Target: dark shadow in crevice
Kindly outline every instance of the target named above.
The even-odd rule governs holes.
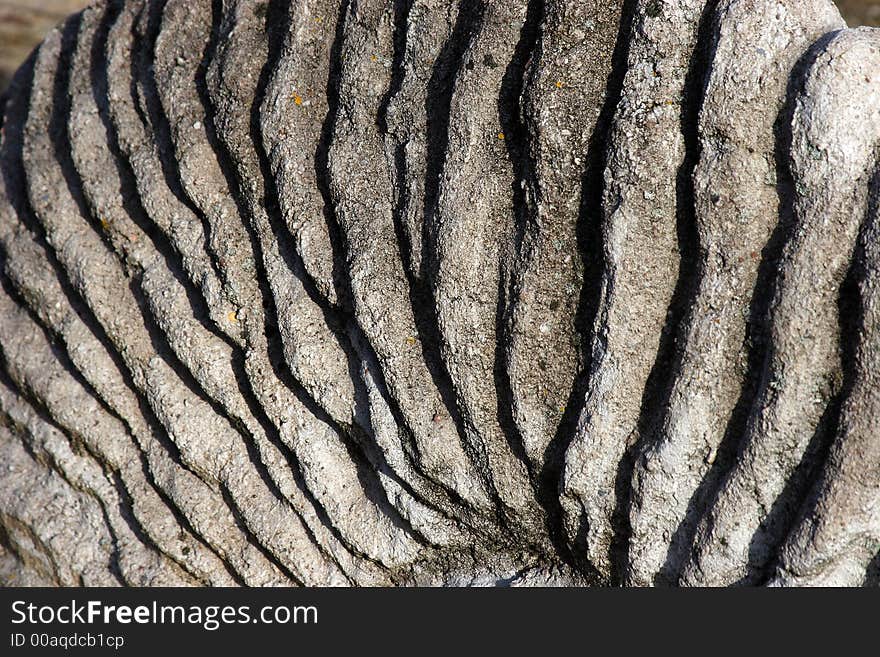
[[[337,217],[331,191],[331,172],[329,156],[340,105],[340,84],[342,76],[342,55],[346,18],[349,14],[350,0],[345,0],[340,7],[331,52],[326,92],[328,111],[322,125],[321,135],[314,158],[317,187],[324,203],[324,215],[333,251],[334,283],[342,317],[354,318],[353,295],[347,269],[347,245],[344,232]],[[449,505],[441,498],[446,498],[458,511],[469,517],[473,509],[471,504],[450,487],[432,479],[421,464],[412,427],[408,424],[398,402],[390,392],[376,354],[369,340],[354,319],[344,322],[350,337],[349,344],[362,365],[368,368],[377,388],[400,430],[404,454],[409,465],[431,489],[432,500],[416,492],[411,485],[394,474],[395,480],[411,495],[442,515],[449,517],[449,512],[443,509]],[[358,365],[358,359],[351,359],[350,369]],[[362,414],[370,412],[363,407],[358,411]],[[393,472],[385,463],[383,466],[389,473]],[[359,372],[353,381],[361,381]],[[359,397],[364,398],[364,391],[359,391]],[[371,449],[375,454],[379,450]]]
[[[744,447],[744,441],[754,409],[766,384],[768,363],[771,356],[771,308],[778,284],[784,248],[791,237],[796,224],[795,202],[797,197],[789,160],[792,140],[792,122],[795,101],[803,83],[804,76],[827,43],[833,37],[833,33],[823,37],[800,58],[790,73],[785,102],[774,125],[775,145],[776,186],[779,203],[779,220],[762,252],[756,282],[751,297],[745,340],[748,350],[748,358],[743,387],[726,426],[724,436],[718,447],[715,460],[691,497],[683,520],[674,533],[663,569],[663,581],[658,583],[677,582],[685,562],[689,558],[700,521],[716,501],[724,482]]]
[[[880,588],[880,550],[868,565],[865,578],[863,582],[863,587]]]
[[[204,235],[203,251],[214,275],[222,284],[228,285],[228,281],[211,246],[212,240],[212,228],[208,219],[183,189],[180,168],[175,158],[170,125],[161,103],[155,79],[153,75],[157,41],[159,36],[164,8],[167,3],[154,0],[147,5],[147,25],[141,39],[137,40],[130,56],[131,98],[145,128],[154,140],[165,184],[175,199],[199,220]],[[181,253],[175,248],[178,257]]]
[[[412,244],[409,234],[404,225],[404,218],[408,215],[411,201],[407,188],[408,174],[404,144],[396,144],[393,157],[395,194],[392,216],[398,252],[407,282],[407,291],[425,364],[458,431],[462,435],[463,426],[453,394],[444,395],[444,388],[438,383],[443,381],[442,363],[438,366],[425,350],[425,345],[439,345],[439,337],[436,333],[436,322],[429,321],[433,310],[433,298],[429,287],[420,273],[415,271],[412,260]],[[414,0],[394,0],[394,27],[391,83],[382,99],[376,119],[376,125],[383,138],[389,140],[388,112],[392,102],[402,88],[406,73],[404,62],[409,32],[409,17]],[[352,342],[372,373],[380,373],[379,364],[365,336],[357,327],[353,327],[356,335],[352,337]],[[408,461],[413,465],[418,463],[420,458],[414,442],[410,436],[404,446]],[[461,499],[456,492],[444,487],[445,492],[470,516],[469,503]],[[360,379],[360,374],[353,371],[352,375],[355,380]],[[390,396],[386,388],[382,394],[386,399]],[[423,476],[422,468],[414,468]],[[331,55],[331,66],[336,59]],[[379,385],[385,388],[380,377]],[[333,105],[336,113],[338,105]]]
[[[282,503],[287,503],[287,498],[271,475],[255,444],[250,438],[250,433],[240,419],[230,415],[222,405],[212,398],[201,388],[200,384],[168,346],[167,338],[153,318],[146,311],[143,312],[144,324],[150,338],[152,348],[159,356],[176,374],[180,382],[201,402],[208,405],[216,416],[226,421],[239,436],[257,476],[272,496]],[[303,584],[300,578],[285,564],[265,546],[261,543],[244,518],[240,504],[234,501],[234,495],[226,482],[217,480],[221,491],[241,530],[249,542],[256,548],[283,574],[299,584]],[[144,298],[144,293],[139,281],[133,279],[128,287],[135,298]],[[309,529],[303,520],[303,528]]]
[[[27,115],[27,103],[32,93],[33,71],[36,55],[36,51],[19,71],[11,86],[10,105],[4,106],[5,136],[0,165],[9,201],[15,213],[46,257],[47,262],[71,308],[101,345],[122,377],[124,383],[136,398],[141,415],[153,435],[160,443],[176,467],[186,471],[210,487],[199,475],[184,464],[177,445],[173,442],[143,395],[134,384],[131,374],[119,354],[114,350],[112,342],[85,302],[67,277],[64,269],[53,250],[48,244],[45,231],[39,222],[28,198],[26,185],[23,178],[22,131]],[[237,581],[241,581],[241,577],[213,548],[209,548]],[[207,546],[203,539],[181,513],[179,519],[182,525]]]
[[[565,405],[565,411],[553,437],[544,453],[544,465],[538,476],[538,489],[545,492],[542,504],[547,512],[548,532],[560,558],[592,580],[601,582],[605,580],[585,557],[588,532],[586,515],[582,516],[577,534],[570,542],[567,537],[560,498],[566,454],[574,438],[587,393],[592,367],[593,344],[601,338],[594,332],[600,301],[603,273],[606,267],[603,228],[605,217],[604,197],[605,191],[605,171],[607,167],[613,123],[622,96],[625,77],[628,70],[631,43],[636,25],[638,0],[623,0],[612,60],[598,118],[590,138],[585,160],[586,166],[581,182],[580,204],[576,229],[578,249],[582,261],[583,279],[574,320],[575,336],[579,338],[579,361],[578,370]]]
[[[177,278],[186,291],[196,318],[205,330],[228,347],[230,351],[230,368],[235,378],[238,391],[245,403],[251,416],[256,420],[267,439],[286,459],[293,466],[291,470],[298,487],[308,499],[308,492],[294,456],[281,438],[280,433],[259,402],[246,372],[245,355],[236,343],[212,324],[207,318],[207,304],[194,288],[182,277],[181,264],[166,257],[166,263],[170,270],[180,272]],[[262,480],[277,499],[285,503],[289,501],[273,477],[253,439],[251,432],[241,418],[235,416],[205,394],[204,398],[220,416],[226,418],[241,437],[251,462],[257,470]],[[164,2],[153,2],[144,9],[149,12],[146,29],[142,35],[141,52],[153,53],[160,33]],[[152,58],[148,56],[140,69],[132,66],[133,85],[140,80],[147,86],[155,83],[146,81],[152,78],[152,67],[149,62]],[[303,528],[315,546],[323,552],[323,548],[302,516],[293,506],[288,505],[300,519]],[[157,250],[166,255],[170,252],[157,246]],[[332,557],[324,551],[324,556],[332,561]],[[138,57],[133,54],[132,61],[137,61]],[[173,149],[173,144],[168,143],[169,149]],[[327,523],[328,528],[332,534],[332,527]],[[319,509],[318,516],[324,522]],[[198,385],[193,378],[190,383]]]
[[[310,298],[322,311],[326,323],[340,347],[346,355],[350,378],[356,389],[362,386],[357,375],[358,360],[345,332],[347,321],[337,310],[329,307],[306,270],[303,262],[294,246],[294,239],[283,219],[278,201],[279,195],[268,154],[265,150],[260,122],[260,112],[272,75],[283,52],[284,39],[289,30],[290,19],[287,3],[282,0],[271,0],[267,9],[265,26],[268,36],[267,60],[261,71],[250,116],[250,135],[258,160],[265,187],[264,208],[273,232],[278,242],[279,252],[286,265],[302,284]],[[372,465],[393,477],[390,467],[383,462],[374,463],[367,455],[368,429],[352,425],[345,427],[334,421],[327,412],[316,408],[317,402],[306,405],[313,414],[333,428],[342,441],[351,461],[355,465],[358,478],[365,496],[397,527],[423,546],[428,545],[428,541],[391,503]],[[292,375],[280,368],[279,379],[293,389],[301,387],[301,396],[308,394],[298,383],[293,388]],[[358,550],[334,528],[337,538],[362,558],[370,558]],[[305,490],[312,504],[326,515],[311,491]],[[379,456],[377,451],[370,450],[373,457]]]
[[[120,515],[130,528],[142,542],[164,558],[170,561],[190,578],[190,582],[206,587],[211,585],[210,581],[192,571],[186,562],[174,557],[165,550],[150,536],[144,531],[140,531],[140,524],[133,512],[135,501],[130,494],[120,472],[114,470],[111,474],[118,498],[117,508]],[[236,582],[238,578],[231,573],[225,563],[221,562],[225,570]],[[196,536],[192,537],[204,547],[204,543]],[[182,552],[186,553],[189,548],[184,547]],[[173,514],[175,510],[170,510]]]
[[[239,392],[270,443],[285,458],[297,488],[313,508],[319,521],[331,536],[356,555],[366,557],[353,550],[330,519],[326,511],[306,484],[302,466],[296,453],[282,438],[280,432],[261,405],[246,373],[244,351],[232,347],[232,363]],[[260,289],[265,315],[264,330],[269,350],[268,358],[274,373],[313,416],[339,433],[340,429],[293,376],[284,370],[285,360],[278,330],[274,302],[265,272],[262,267],[263,255],[261,244],[253,229],[252,221],[243,220],[243,225],[248,235],[257,272],[256,279]],[[244,219],[251,215],[248,204],[238,185],[239,179],[234,161],[219,137],[207,83],[207,72],[217,54],[223,16],[222,3],[218,1],[212,4],[211,36],[204,50],[196,81],[197,92],[205,112],[205,128],[209,144],[214,152],[240,216]],[[318,551],[329,561],[336,564],[344,575],[344,570],[329,551],[317,538],[307,522],[274,482],[247,428],[239,421],[232,419],[233,425],[241,435],[250,460],[274,495],[299,517],[302,528]],[[289,570],[282,566],[280,570],[288,574]],[[240,515],[240,511],[234,508],[234,512]]]
[[[869,201],[848,270],[838,292],[837,304],[839,329],[838,346],[841,363],[842,380],[839,386],[831,381],[832,393],[831,398],[801,459],[750,541],[749,550],[749,573],[741,584],[766,583],[781,565],[778,551],[784,541],[806,517],[820,512],[821,496],[831,478],[839,475],[831,469],[829,457],[836,440],[844,438],[845,426],[841,426],[843,408],[853,391],[859,377],[859,364],[858,353],[863,343],[865,320],[865,308],[860,290],[860,282],[866,277],[865,254],[866,242],[870,237],[870,227],[880,211],[880,165],[871,173]]]
[[[120,423],[126,430],[136,452],[144,479],[166,506],[168,512],[173,515],[178,524],[189,532],[197,542],[210,551],[211,549],[191,527],[189,522],[155,481],[151,475],[146,456],[134,439],[130,428],[125,420],[102,397],[73,362],[71,358],[65,341],[46,326],[21,297],[4,271],[5,255],[2,245],[0,245],[0,286],[8,297],[27,314],[31,322],[41,330],[47,343],[52,345],[53,354],[58,363],[85,391],[108,416]],[[130,503],[127,509],[121,501],[120,512],[138,536],[148,539],[148,543],[161,553],[165,552],[139,527],[136,531],[132,523],[138,523],[130,511],[134,508]],[[239,578],[219,556],[215,554],[231,578],[239,584],[243,585]],[[128,499],[127,489],[117,487],[121,500]],[[185,568],[184,564],[177,563],[195,578],[199,579],[197,575]],[[96,462],[103,464],[104,460],[95,456]],[[209,582],[201,581],[205,586]]]
[[[164,256],[166,265],[186,291],[196,319],[204,324],[207,313],[204,303],[191,287],[171,255],[171,249],[165,237],[149,219],[136,193],[126,193],[126,189],[136,189],[134,173],[121,151],[118,134],[110,116],[107,93],[109,89],[106,55],[109,33],[119,16],[121,9],[114,4],[109,6],[99,25],[93,45],[91,67],[92,88],[99,116],[107,134],[109,149],[113,157],[122,186],[120,193],[126,213],[151,240],[158,252]],[[108,252],[113,253],[113,248],[89,206],[83,192],[83,182],[80,178],[71,155],[67,123],[70,110],[67,67],[61,65],[56,80],[50,130],[55,154],[70,196],[76,204],[80,214],[107,246]],[[149,310],[149,304],[140,279],[140,272],[134,272],[136,277],[129,279],[129,289],[141,312],[142,319],[157,354],[195,396],[211,406],[215,413],[229,421],[233,428],[241,430],[221,406],[206,393],[170,345]],[[246,526],[239,525],[245,536],[287,575],[297,582],[296,577],[266,550]],[[77,31],[73,30],[69,35],[65,31],[65,49],[60,61],[67,62],[76,45]],[[265,468],[256,468],[261,479],[277,497],[280,493]],[[138,35],[133,33],[134,49],[139,48]]]
[[[394,149],[393,164],[394,168],[395,194],[392,216],[398,252],[407,282],[407,290],[423,361],[447,411],[454,424],[461,443],[467,452],[464,421],[459,411],[450,377],[439,352],[440,338],[431,289],[422,272],[417,272],[412,261],[412,242],[405,226],[405,217],[409,214],[412,202],[407,187],[409,175],[404,144],[397,144]],[[408,19],[413,0],[397,0],[395,5],[394,64],[391,82],[381,104],[376,124],[384,138],[388,139],[387,113],[391,102],[402,87],[405,76],[404,59],[408,35]],[[471,505],[448,487],[443,486],[444,490],[468,516],[472,512]],[[414,440],[410,437],[404,446],[409,460],[414,463],[421,461]],[[378,372],[378,362],[368,355],[367,362],[376,362],[372,372]]]
[[[432,266],[436,260],[431,225],[437,212],[440,178],[445,162],[452,99],[456,76],[462,68],[466,51],[482,24],[485,6],[480,0],[461,5],[452,29],[432,66],[425,99],[426,127],[425,181],[422,214],[422,247],[420,271],[416,272],[411,259],[412,245],[404,225],[405,218],[413,209],[406,185],[409,175],[403,145],[399,146],[395,154],[397,188],[397,201],[393,214],[399,252],[408,283],[409,295],[423,360],[444,406],[454,424],[461,444],[470,461],[481,475],[482,484],[492,497],[500,521],[502,504],[492,482],[485,456],[468,438],[468,423],[461,410],[453,380],[441,352],[443,339],[432,286]]]
[[[382,98],[377,115],[377,127],[381,135],[387,135],[389,132],[387,116],[391,102],[400,91],[406,75],[405,60],[410,13],[415,0],[393,0],[393,49],[391,69],[392,73],[391,83]]]
[[[699,282],[704,276],[704,254],[701,248],[696,209],[696,196],[694,174],[702,153],[699,122],[717,44],[717,11],[719,0],[709,0],[703,7],[697,27],[695,44],[685,77],[679,124],[685,148],[683,160],[676,173],[676,233],[679,262],[678,276],[669,304],[656,355],[641,398],[636,441],[626,449],[618,470],[615,482],[616,505],[612,518],[616,533],[611,553],[615,581],[624,582],[629,561],[630,519],[633,473],[640,454],[656,439],[668,407],[683,355],[683,345],[678,343],[685,335],[686,322],[699,289]],[[673,539],[666,562],[680,560],[680,548]],[[665,563],[654,583],[660,585],[670,583],[668,567]]]
[[[24,523],[18,518],[0,511],[0,548],[13,555],[20,565],[22,572],[31,569],[45,582],[48,578],[52,582],[51,586],[62,587],[58,566],[45,543]],[[22,549],[18,542],[11,534],[11,530],[27,535],[30,551],[40,551],[46,562],[51,566],[51,572],[41,564],[39,559],[35,559]],[[8,585],[18,584],[16,580],[3,584]]]
[[[119,553],[119,540],[110,522],[106,503],[93,491],[86,490],[73,482],[54,457],[48,450],[37,451],[34,445],[36,438],[29,427],[21,426],[0,407],[0,423],[10,423],[17,427],[19,435],[26,434],[28,438],[22,440],[21,446],[36,464],[53,472],[73,490],[92,499],[99,508],[113,548],[108,553],[108,570],[120,586],[132,585],[125,578],[120,566]],[[14,382],[10,373],[7,355],[0,345],[0,385],[6,387],[28,405],[42,422],[72,442],[72,437],[59,423],[54,420],[41,402]],[[147,545],[142,529],[138,526],[131,526],[138,540]],[[96,460],[93,454],[89,452],[91,459]],[[76,450],[77,445],[71,445],[72,449]]]
[[[806,501],[814,498],[816,491],[810,493],[826,462],[837,431],[843,397],[840,392],[831,398],[801,459],[788,478],[782,491],[777,497],[755,531],[749,543],[748,551],[747,574],[734,584],[740,586],[765,585],[775,572],[779,557],[778,551],[791,530],[796,527]]]
[[[514,227],[512,261],[527,263],[531,260],[531,247],[537,227],[537,205],[538,183],[528,130],[523,119],[521,100],[526,83],[528,64],[537,53],[545,11],[545,0],[529,0],[525,20],[520,30],[520,37],[503,77],[498,97],[498,113],[508,157],[513,167],[511,190]],[[555,496],[555,490],[548,495],[540,488],[535,470],[526,450],[523,436],[513,414],[515,396],[509,370],[508,346],[512,344],[513,312],[519,301],[516,288],[517,272],[502,257],[499,263],[497,305],[495,316],[495,347],[493,376],[497,397],[497,412],[498,422],[511,452],[525,467],[537,500],[549,517],[553,503],[547,499]],[[549,525],[545,517],[544,524]]]

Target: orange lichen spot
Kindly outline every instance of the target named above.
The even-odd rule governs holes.
[[[565,87],[565,82],[561,80],[557,80],[555,83],[555,85],[557,89],[561,89]]]
[[[102,227],[105,231],[109,231],[111,227],[112,224],[113,223],[105,218],[101,217],[100,219],[100,223]]]
[[[374,55],[370,57],[371,61],[372,62],[376,62],[378,58]]]
[[[408,345],[413,346],[415,345],[417,341],[415,337],[414,336],[410,336],[408,337],[407,337],[406,341]]]
[[[303,101],[303,99],[300,95],[296,94],[295,94],[293,98],[294,104],[298,106],[302,105]]]
[[[503,140],[505,139],[505,135],[504,132],[499,132],[497,136],[499,140]]]
[[[230,311],[227,316],[228,320],[232,323],[236,323],[238,321],[237,314],[235,311]]]

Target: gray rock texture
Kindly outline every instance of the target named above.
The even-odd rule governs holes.
[[[9,585],[95,585],[879,585],[880,554],[880,31],[846,28],[831,0],[125,0],[109,0],[72,17],[49,35],[18,73],[3,100],[0,157],[0,581]]]

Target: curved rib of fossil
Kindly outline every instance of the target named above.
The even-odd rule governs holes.
[[[655,436],[650,434],[634,470],[629,575],[635,583],[649,583],[658,575],[672,581],[692,538],[697,514],[714,482],[730,442],[738,440],[742,411],[737,405],[751,392],[755,377],[749,366],[759,348],[759,312],[769,283],[765,261],[774,255],[772,241],[781,221],[790,222],[784,196],[792,192],[784,172],[781,177],[777,133],[788,114],[786,103],[789,78],[799,59],[821,35],[844,26],[831,2],[815,5],[733,1],[720,4],[715,20],[714,57],[707,77],[699,124],[700,158],[694,172],[694,205],[699,253],[692,299],[679,336],[669,399]],[[754,53],[746,62],[735,56],[738,51]],[[669,545],[655,539],[659,535],[668,537]],[[776,11],[773,22],[765,17]]]

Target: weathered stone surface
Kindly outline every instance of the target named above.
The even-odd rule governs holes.
[[[872,29],[847,29],[831,0],[389,1],[109,0],[74,16],[50,34],[18,74],[3,102],[0,181],[0,576],[5,584],[368,585],[429,584],[877,584],[880,567],[880,353],[877,148],[880,135],[880,36]]]

